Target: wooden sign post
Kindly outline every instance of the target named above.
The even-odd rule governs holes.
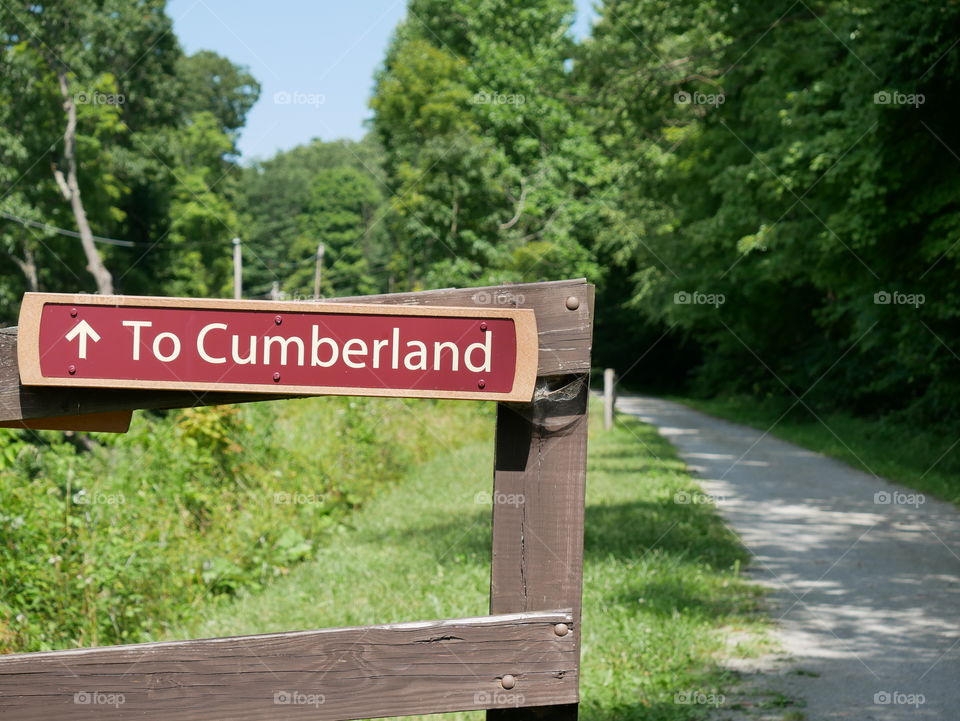
[[[325,304],[141,297],[87,296],[80,302],[70,295],[32,293],[25,295],[20,312],[18,362],[22,385],[237,391],[259,393],[392,396],[472,399],[529,402],[533,393],[538,348],[535,315],[530,309],[411,308],[345,304]]]
[[[28,720],[135,718],[189,721],[316,719],[336,720],[488,709],[488,718],[569,720],[577,717],[588,384],[592,329],[593,287],[582,280],[351,298],[332,303],[290,303],[47,295],[27,295],[19,329],[0,329],[0,425],[122,431],[132,409],[184,407],[319,394],[386,395],[498,400],[493,498],[523,498],[523,504],[494,504],[490,616],[473,618],[0,656],[0,716]]]

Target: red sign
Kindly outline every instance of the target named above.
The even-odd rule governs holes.
[[[134,388],[248,391],[264,393],[369,395],[530,401],[536,373],[538,345],[534,313],[527,309],[434,308],[378,305],[299,303],[105,296],[77,296],[33,293],[24,296],[19,325],[19,361],[23,385],[65,385]]]

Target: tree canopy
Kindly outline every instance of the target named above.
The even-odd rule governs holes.
[[[960,326],[958,311],[960,128],[957,124],[960,9],[954,4],[680,0],[603,0],[589,36],[578,41],[570,30],[575,10],[570,0],[411,0],[373,80],[370,131],[362,141],[320,139],[241,166],[236,142],[261,89],[249,70],[206,50],[187,56],[176,39],[163,0],[82,0],[55,4],[8,3],[0,11],[0,251],[9,260],[0,270],[0,317],[13,322],[20,295],[28,289],[223,296],[231,293],[230,240],[243,238],[245,293],[257,297],[312,298],[322,245],[321,296],[585,276],[598,285],[596,358],[647,385],[694,388],[706,393],[792,394],[866,413],[901,413],[926,421],[955,417]]]

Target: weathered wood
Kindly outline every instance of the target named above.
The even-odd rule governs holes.
[[[483,288],[453,289],[336,299],[325,302],[345,302],[437,306],[530,308],[536,311],[539,345],[538,376],[588,372],[592,327],[592,286],[582,279],[539,283],[495,286]],[[66,391],[61,388],[25,387],[20,385],[17,361],[17,328],[0,329],[0,421],[84,414],[118,410],[185,407],[266,400],[288,397],[281,395],[252,395],[248,393],[132,390],[79,388]]]
[[[538,375],[543,376],[572,373],[589,372],[590,352],[592,337],[593,286],[582,279],[461,289],[447,289],[418,292],[330,299],[325,302],[363,302],[410,305],[530,308],[536,311],[540,347]]]
[[[48,721],[114,718],[161,719],[165,721],[282,721],[286,719],[333,720],[447,712],[524,705],[567,704],[576,700],[578,681],[575,632],[559,638],[554,629],[557,623],[575,624],[570,610],[390,625],[0,656],[0,717],[28,721]],[[500,678],[510,674],[517,680],[512,689],[503,689]]]
[[[573,608],[575,628],[579,628],[582,585],[583,529],[586,453],[588,375],[559,377],[543,384],[532,407],[498,404],[494,492],[493,536],[490,612],[543,610],[559,603]],[[488,718],[513,721],[576,719],[574,709],[553,709],[545,715],[524,710],[492,714]],[[574,637],[578,647],[579,632],[571,631],[566,635]]]
[[[548,608],[560,599],[574,609],[575,629],[579,629],[582,583],[583,529],[586,451],[588,375],[545,379],[532,406],[498,405],[495,452],[493,535],[490,613],[502,613],[504,609],[532,611]],[[563,720],[576,719],[576,706],[564,709],[504,711],[487,717],[501,721]],[[567,635],[574,636],[579,660],[579,633],[572,629]]]
[[[9,428],[39,430],[65,430],[89,432],[101,432],[124,433],[128,430],[132,417],[132,411],[115,411],[72,416],[60,416],[49,418],[34,418],[25,420],[5,421],[0,421],[0,428]]]
[[[574,636],[579,660],[579,624],[582,588],[583,534],[589,378],[587,374],[540,377],[532,406],[498,404],[495,450],[493,532],[490,604],[491,613],[539,610],[556,607],[572,607],[575,627],[566,636]],[[487,718],[502,721],[531,721],[535,719],[565,721],[577,719],[576,703],[547,709],[519,709],[490,712]],[[575,360],[578,366],[590,368],[589,343]],[[592,317],[587,317],[587,333],[592,329]],[[592,311],[592,295],[588,302]]]
[[[538,397],[532,407],[499,404],[496,430],[494,496],[504,502],[495,504],[493,511],[493,547],[491,593],[491,613],[501,613],[508,608],[514,611],[532,611],[555,607],[560,600],[577,610],[580,604],[582,557],[582,529],[585,470],[588,388],[587,375],[551,379],[535,391]]]
[[[21,719],[90,719],[108,716],[183,720],[338,719],[434,713],[486,708],[490,719],[570,721],[577,719],[587,405],[593,306],[593,288],[583,280],[344,299],[356,302],[434,306],[505,306],[536,310],[539,351],[538,384],[531,404],[498,404],[490,610],[494,617],[57,652],[0,657],[0,715]],[[21,387],[19,383],[15,329],[0,330],[0,420],[90,413],[138,408],[165,408],[269,399],[244,393],[206,393]]]

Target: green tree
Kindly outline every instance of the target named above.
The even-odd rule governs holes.
[[[228,257],[230,229],[222,231],[227,240],[209,234],[212,227],[235,224],[231,208],[236,176],[233,139],[259,89],[247,72],[208,52],[184,59],[161,0],[83,0],[66,4],[7,3],[0,7],[0,121],[0,164],[5,170],[0,210],[21,218],[79,231],[78,240],[17,224],[8,218],[0,221],[0,245],[19,277],[7,276],[0,284],[4,302],[14,303],[24,289],[84,290],[92,288],[81,268],[88,267],[99,292],[163,293],[170,278],[190,276],[200,245],[224,242],[223,255]],[[230,141],[215,154],[202,152],[204,135],[220,134]],[[138,247],[111,247],[94,241],[93,234],[132,240]],[[213,269],[196,282],[212,293],[223,290]],[[219,104],[208,94],[214,83]],[[208,217],[202,229],[197,220],[204,212]],[[215,121],[197,119],[205,110]],[[184,238],[184,231],[209,235]]]
[[[212,113],[222,130],[235,134],[245,123],[247,114],[259,98],[260,85],[247,69],[234,64],[229,60],[209,50],[202,50],[192,55],[179,57],[176,67],[176,73],[181,86],[181,102],[194,113],[205,111]]]
[[[235,169],[224,158],[233,151],[233,140],[224,130],[219,120],[211,112],[202,111],[195,114],[185,126],[172,135],[170,142],[174,162],[170,172],[174,180],[170,205],[170,230],[165,240],[164,254],[171,259],[163,278],[165,293],[178,296],[226,296],[232,291],[231,241],[240,225],[230,189],[235,179]]]
[[[569,95],[570,75],[567,65],[574,47],[569,32],[572,4],[564,0],[460,2],[414,0],[388,51],[373,97],[374,127],[384,147],[391,194],[390,229],[395,242],[394,270],[412,286],[508,280],[531,280],[573,274],[599,276],[590,248],[597,214],[586,198],[606,181],[606,168],[579,108]]]
[[[347,166],[322,170],[313,178],[307,210],[299,219],[301,233],[292,247],[295,257],[307,257],[322,243],[324,247],[324,266],[320,293],[324,295],[355,295],[372,293],[377,290],[375,280],[370,273],[371,259],[374,255],[371,227],[376,221],[376,212],[382,203],[382,196],[374,180],[365,172]],[[314,273],[312,265],[308,264],[293,271],[286,285],[293,292],[307,294],[312,292]]]
[[[861,7],[838,1],[815,5],[753,2],[730,5],[618,0],[605,3],[591,42],[584,48],[583,75],[596,100],[597,136],[629,171],[618,185],[617,212],[603,243],[634,281],[630,299],[639,323],[658,324],[694,341],[704,353],[698,374],[703,389],[785,394],[784,383],[799,395],[813,386],[812,399],[865,411],[911,409],[927,419],[946,413],[958,389],[949,348],[957,345],[955,185],[960,164],[942,162],[960,143],[955,128],[957,54],[950,51],[960,18],[956,7],[881,3]],[[875,302],[875,294],[898,290],[932,300],[914,307]],[[722,306],[678,302],[694,292],[726,297]]]
[[[354,237],[363,239],[364,256],[367,260],[364,272],[374,276],[376,291],[389,288],[385,258],[389,251],[385,235],[386,228],[382,196],[384,186],[381,149],[370,136],[359,142],[345,140],[329,142],[315,141],[277,154],[273,157],[244,169],[240,181],[238,204],[244,218],[244,247],[249,259],[245,269],[245,281],[255,296],[266,296],[276,283],[285,293],[304,296],[312,295],[317,244],[324,239],[305,234],[305,221],[314,209],[323,208],[325,201],[318,195],[315,185],[318,177],[334,172],[354,171],[350,178],[362,176],[370,182],[357,180],[357,187],[367,188],[352,207],[364,207],[364,230]],[[366,281],[342,277],[332,291],[342,295],[346,288],[369,287]],[[337,189],[326,184],[335,194],[330,203],[339,204],[344,200]],[[375,207],[369,206],[370,185],[378,196]],[[333,261],[332,254],[324,260]],[[327,284],[325,294],[332,290]]]

